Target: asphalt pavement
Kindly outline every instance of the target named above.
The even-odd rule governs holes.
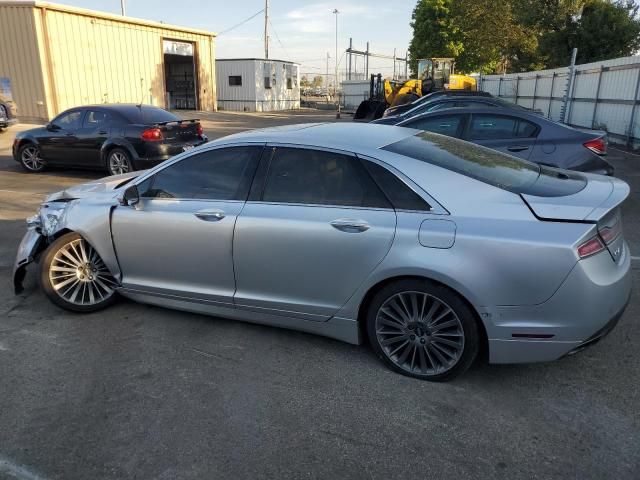
[[[34,213],[43,195],[102,175],[96,172],[51,171],[36,175],[24,173],[8,152],[18,126],[0,135],[0,464],[0,479],[281,479],[386,479],[443,478],[466,479],[640,479],[640,326],[640,294],[637,286],[625,315],[607,339],[576,355],[547,364],[494,366],[478,363],[465,376],[446,384],[423,382],[391,373],[366,348],[301,333],[152,307],[124,301],[105,311],[88,315],[70,314],[49,303],[37,287],[33,268],[28,272],[24,294],[13,296],[11,269],[15,251],[25,229],[24,218]],[[640,285],[640,156],[611,149],[609,158],[633,191],[624,206],[625,234],[634,255],[632,266],[635,285]],[[211,139],[246,129],[280,124],[331,120],[336,113],[308,113],[260,115],[222,113],[206,115],[204,126]]]

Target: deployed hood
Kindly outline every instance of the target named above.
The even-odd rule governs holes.
[[[537,217],[544,220],[555,220],[597,222],[626,199],[630,191],[628,184],[621,180],[615,178],[592,174],[582,174],[586,179],[586,185],[578,192],[570,195],[560,196],[537,196],[526,194],[521,195],[524,200]]]
[[[128,182],[146,172],[146,170],[141,170],[102,178],[97,180],[73,186],[59,192],[53,193],[46,198],[45,202],[76,199],[89,197],[94,195],[112,191]]]

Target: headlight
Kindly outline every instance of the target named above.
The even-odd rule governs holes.
[[[58,227],[58,224],[68,205],[68,203],[59,203],[54,202],[43,205],[40,211],[41,226],[42,232],[45,236],[50,236],[56,232]]]

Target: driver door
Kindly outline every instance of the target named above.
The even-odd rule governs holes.
[[[171,164],[139,183],[140,202],[134,207],[118,206],[112,215],[112,235],[122,274],[123,287],[154,294],[175,296],[219,304],[232,304],[235,287],[232,253],[232,241],[236,220],[244,206],[263,147],[255,145],[225,147],[194,153]]]
[[[74,164],[77,158],[77,151],[75,150],[77,139],[77,130],[81,127],[84,110],[72,110],[64,112],[54,119],[47,127],[47,132],[39,140],[41,154],[43,159],[52,164]]]

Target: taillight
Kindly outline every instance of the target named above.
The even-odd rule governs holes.
[[[156,141],[163,140],[163,136],[162,131],[158,128],[151,128],[143,131],[141,135],[142,139],[149,141]]]
[[[607,145],[604,137],[600,137],[586,142],[583,145],[590,150],[599,155],[605,155],[607,150]]]
[[[599,227],[598,230],[600,236],[607,246],[618,238],[622,231],[621,222],[617,219],[614,224],[609,226]]]
[[[598,236],[593,237],[582,244],[577,248],[577,252],[580,258],[585,258],[600,252],[606,248]]]
[[[201,124],[199,122],[196,127],[196,131],[199,136],[203,135],[203,128]]]

